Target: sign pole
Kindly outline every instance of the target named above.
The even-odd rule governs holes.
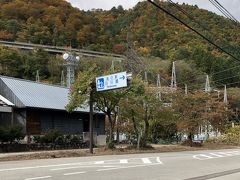
[[[89,142],[89,150],[92,155],[93,153],[93,89],[94,91],[93,86],[90,93],[89,105],[90,109],[89,120],[89,135],[90,133],[89,137],[90,135],[89,139],[90,137]]]

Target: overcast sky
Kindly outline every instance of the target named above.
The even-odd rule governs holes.
[[[125,9],[133,8],[132,7],[137,4],[137,2],[141,1],[143,0],[66,0],[69,2],[75,7],[77,7],[83,10],[99,9],[100,8],[105,10],[109,10],[114,6],[122,5]],[[218,0],[234,17],[240,21],[240,0]],[[223,15],[208,1],[210,0],[173,0],[171,1],[182,3],[184,2],[188,4],[197,4],[199,8],[207,9],[214,12]]]

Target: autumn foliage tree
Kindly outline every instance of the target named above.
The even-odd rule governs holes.
[[[211,129],[211,131],[218,132],[218,131],[223,132],[223,130],[229,122],[229,118],[230,118],[232,114],[232,110],[227,108],[228,106],[221,101],[221,100],[214,97],[210,94],[201,92],[197,92],[193,93],[183,96],[176,95],[173,102],[174,108],[178,113],[179,119],[177,125],[179,131],[188,135],[188,139],[192,142],[194,134],[199,134],[199,127],[205,127],[208,134]]]

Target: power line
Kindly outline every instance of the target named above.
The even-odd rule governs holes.
[[[177,4],[175,3],[171,0],[167,0],[168,2],[180,11],[191,20],[195,22],[197,24],[203,29],[206,31],[208,31],[206,27],[202,25],[203,24],[198,21],[198,20],[188,13],[182,8]]]
[[[221,71],[211,74],[212,76],[217,74],[221,74],[220,73],[228,71],[236,68],[240,67],[240,65],[238,66],[237,66],[223,70],[224,71]]]
[[[230,15],[220,6],[219,5],[216,1],[212,0],[209,0],[209,2],[213,4],[223,15],[233,21],[234,21]]]
[[[173,0],[167,0],[168,2],[178,10],[180,11],[186,16],[197,24],[203,29],[209,33],[205,26],[204,26],[195,18],[188,13],[180,6],[172,1]],[[197,80],[198,79],[202,79],[202,76],[201,78],[193,79],[190,81],[187,82],[192,82]],[[220,72],[222,71],[211,74],[212,76],[217,74],[222,73]],[[229,70],[232,69],[237,68],[235,67],[231,68],[229,68]],[[179,84],[184,84],[188,81],[184,81],[186,82],[184,82]],[[225,70],[221,72],[229,71],[228,70],[228,69]]]
[[[214,0],[209,0],[214,6],[228,18],[234,22],[237,23],[239,23],[239,21],[226,9],[223,5],[218,2],[220,1]]]
[[[175,3],[171,0],[167,0],[169,3],[183,13],[183,14],[196,23],[203,29],[208,32],[208,31],[205,26],[204,26],[195,18],[188,13],[182,8],[177,4]],[[197,79],[193,79],[190,81],[188,82],[192,82],[198,79],[202,79],[203,78],[197,78]],[[213,75],[218,74],[221,72],[216,72],[218,73],[210,74]],[[179,84],[185,84],[186,82],[186,81],[182,83]],[[227,71],[228,70],[224,70],[223,72]],[[234,68],[236,68],[235,66]]]
[[[234,82],[225,84],[219,83],[214,83],[220,85],[222,86],[227,85],[240,84],[240,81],[236,81]]]
[[[148,2],[149,2],[156,7],[172,17],[178,21],[191,30],[200,36],[204,39],[209,43],[211,44],[223,52],[231,57],[235,60],[238,61],[240,61],[240,59],[239,59],[219,46],[206,37],[202,34],[196,30],[191,27],[180,19],[168,11],[157,4],[151,0],[148,0]]]
[[[239,66],[235,66],[224,70],[220,71],[210,74],[209,75],[213,77],[213,76],[221,73],[226,72],[230,70],[232,70],[240,67],[240,64]],[[191,83],[195,81],[200,80],[206,77],[205,76],[204,74],[203,76],[198,78],[189,80],[190,81],[185,81],[181,83],[179,83],[179,85],[183,85],[187,83]],[[240,75],[236,75],[235,77],[239,76]],[[223,80],[222,78],[221,80]]]
[[[236,75],[234,76],[228,77],[220,79],[214,80],[214,82],[218,82],[224,80],[230,79],[235,77],[239,77],[240,75]]]

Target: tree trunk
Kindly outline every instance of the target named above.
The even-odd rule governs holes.
[[[144,133],[141,139],[141,145],[142,147],[146,147],[147,143],[148,136],[149,130],[148,114],[148,109],[146,106],[145,110],[144,121]]]
[[[120,137],[119,132],[119,115],[117,114],[115,114],[116,130],[116,140],[118,145],[120,141],[120,138],[119,135]]]
[[[114,124],[112,120],[111,113],[109,113],[107,114],[110,126],[109,133],[109,143],[112,143],[113,142],[113,138]]]
[[[132,115],[132,119],[134,130],[136,135],[138,136],[138,132],[137,125],[135,119],[133,110],[131,110]]]
[[[141,136],[139,130],[138,131],[136,121],[134,116],[134,112],[135,111],[131,110],[132,119],[134,131],[136,136],[137,144],[137,148],[138,150],[140,146]]]
[[[193,133],[191,132],[189,132],[188,139],[188,140],[190,143],[191,148],[193,144]]]

